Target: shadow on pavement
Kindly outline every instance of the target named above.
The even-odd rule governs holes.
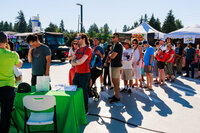
[[[191,106],[190,103],[181,97],[181,94],[178,93],[168,86],[163,86],[160,88],[164,88],[163,89],[168,96],[170,98],[174,100],[174,102],[176,102],[180,104],[184,107],[191,108],[193,108],[192,104]]]

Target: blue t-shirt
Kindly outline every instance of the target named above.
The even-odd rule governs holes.
[[[94,67],[99,67],[103,66],[101,58],[101,56],[97,54],[94,55],[97,55],[98,61],[98,62],[94,64]],[[104,50],[101,46],[97,46],[95,50],[94,51],[95,54],[98,49],[103,56],[104,54]],[[94,46],[93,44],[92,49]]]
[[[144,63],[145,65],[149,65],[150,61],[150,57],[152,57],[149,55],[154,55],[154,51],[153,47],[149,46],[146,50],[144,56]],[[154,61],[153,60],[151,66],[155,65],[154,64]]]

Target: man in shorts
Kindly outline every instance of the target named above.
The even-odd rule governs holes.
[[[115,95],[109,98],[111,100],[110,103],[120,102],[118,101],[120,101],[119,94],[120,78],[120,72],[122,65],[122,61],[121,63],[122,59],[123,47],[121,43],[119,41],[119,35],[118,33],[114,33],[112,37],[112,39],[114,46],[113,51],[112,49],[111,54],[108,55],[108,60],[111,59],[111,73],[112,81],[114,85],[115,91]]]
[[[147,79],[147,87],[146,91],[150,91],[154,90],[152,88],[153,80],[152,69],[154,64],[153,60],[154,56],[154,51],[153,47],[150,46],[147,41],[143,41],[143,45],[146,49],[144,56],[144,72],[146,73]]]

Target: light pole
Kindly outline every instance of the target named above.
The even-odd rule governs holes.
[[[80,6],[81,19],[81,28],[80,32],[83,32],[83,5],[79,3],[75,4]]]

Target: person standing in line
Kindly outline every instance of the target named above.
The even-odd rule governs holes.
[[[32,74],[31,85],[34,86],[36,85],[37,81],[37,76],[49,76],[49,73],[51,61],[51,52],[49,47],[41,43],[40,42],[37,35],[28,35],[26,39],[27,43],[29,43],[31,46],[28,53],[28,59],[29,63],[32,63]]]
[[[196,55],[197,55],[198,65],[198,77],[197,75],[196,79],[200,79],[200,55],[199,44],[197,44]]]
[[[165,82],[165,71],[164,70],[165,62],[167,55],[165,51],[167,51],[165,49],[161,49],[162,47],[158,50],[158,55],[156,57],[158,61],[157,66],[158,66],[159,76],[159,83],[161,86],[166,85]],[[164,83],[161,83],[162,82]]]
[[[196,52],[194,48],[192,47],[192,43],[189,43],[188,45],[188,49],[186,51],[186,73],[185,77],[189,77],[189,66],[191,66],[191,78],[194,78],[194,70],[195,56]]]
[[[166,76],[169,81],[169,78],[171,78],[170,82],[174,82],[174,77],[175,79],[173,67],[174,63],[174,55],[175,53],[173,49],[172,48],[172,44],[168,43],[167,46],[167,56],[166,61],[167,65],[166,68],[167,72],[167,76]]]
[[[180,41],[177,41],[177,46],[175,50],[175,60],[176,66],[177,74],[181,75],[182,73],[182,64],[183,58],[182,60],[183,54],[183,48]]]
[[[71,44],[71,49],[70,47],[68,58],[69,62],[71,62],[71,60],[75,54],[75,53],[78,48],[78,43],[76,39],[74,40],[73,40]],[[72,85],[72,81],[74,77],[75,73],[75,66],[72,65],[71,69],[69,71],[69,85]]]
[[[90,44],[88,36],[84,33],[79,33],[77,39],[79,47],[79,48],[76,52],[72,59],[71,64],[75,66],[75,74],[72,83],[73,85],[77,85],[77,87],[79,87],[83,89],[84,98],[85,108],[85,112],[88,113],[88,91],[90,79],[91,74],[90,73],[90,63],[92,56],[92,49],[88,46],[90,46]]]
[[[128,93],[129,93],[133,92],[131,91],[133,82],[132,77],[132,63],[133,53],[133,49],[131,47],[130,42],[127,38],[123,43],[123,45],[125,49],[123,50],[122,61],[122,80],[124,80],[124,89],[123,89],[119,92],[124,92],[128,91]],[[129,85],[128,83],[129,81]]]
[[[115,95],[111,97],[109,97],[110,101],[110,103],[112,103],[119,102],[120,100],[119,95],[120,79],[120,71],[122,67],[122,59],[123,47],[121,43],[119,41],[119,35],[118,33],[114,33],[112,37],[112,39],[114,46],[113,51],[112,49],[111,54],[109,54],[106,63],[109,60],[111,60],[111,74],[112,80],[114,87],[115,91]]]
[[[153,47],[150,46],[147,41],[143,41],[143,45],[146,49],[144,56],[144,66],[145,64],[144,69],[145,74],[146,72],[147,80],[147,87],[146,91],[152,91],[153,89],[152,90],[153,78],[153,74],[152,76],[154,61],[153,62],[154,55],[154,51]]]
[[[10,45],[10,50],[13,51],[14,51],[14,45],[11,39],[9,37],[8,41],[9,47]]]
[[[93,41],[94,45],[91,47],[94,52],[94,55],[98,56],[97,57],[96,62],[91,70],[91,75],[95,75],[95,69],[97,69],[98,73],[99,75],[100,73],[100,79],[101,91],[104,91],[103,82],[102,75],[103,69],[103,65],[102,60],[104,57],[104,49],[100,46],[99,45],[99,40],[97,37],[93,39]]]
[[[142,48],[143,47],[139,46],[138,40],[137,39],[133,39],[132,44],[134,45],[133,48],[133,75],[134,73],[133,78],[135,79],[135,83],[132,85],[137,86],[138,86],[138,79],[140,82],[140,86],[142,86],[142,81],[140,80],[141,78],[141,72],[142,56]]]
[[[108,86],[108,88],[111,87],[111,81],[109,69],[110,63],[108,62],[106,63],[105,61],[110,51],[111,51],[112,45],[108,45],[106,50],[105,51],[105,56],[103,60],[104,66],[104,72],[103,76],[104,86]],[[107,79],[108,77],[108,81],[107,83]]]
[[[22,66],[23,62],[19,59],[19,55],[16,52],[8,50],[6,47],[8,44],[8,40],[7,36],[4,32],[0,32],[0,63],[1,61],[0,70],[0,95],[1,111],[0,130],[1,133],[9,133],[10,123],[11,114],[13,106],[15,95],[15,78],[14,71],[13,67],[15,66],[19,68]]]
[[[155,74],[156,78],[154,81],[156,85],[157,83],[158,85],[158,78],[159,74],[158,69],[158,64],[157,66],[158,62],[158,61],[156,57],[158,54],[159,46],[160,48],[159,41],[157,41],[156,43],[155,41],[156,51],[154,54],[154,58],[155,56],[154,61],[154,65],[153,70]]]

